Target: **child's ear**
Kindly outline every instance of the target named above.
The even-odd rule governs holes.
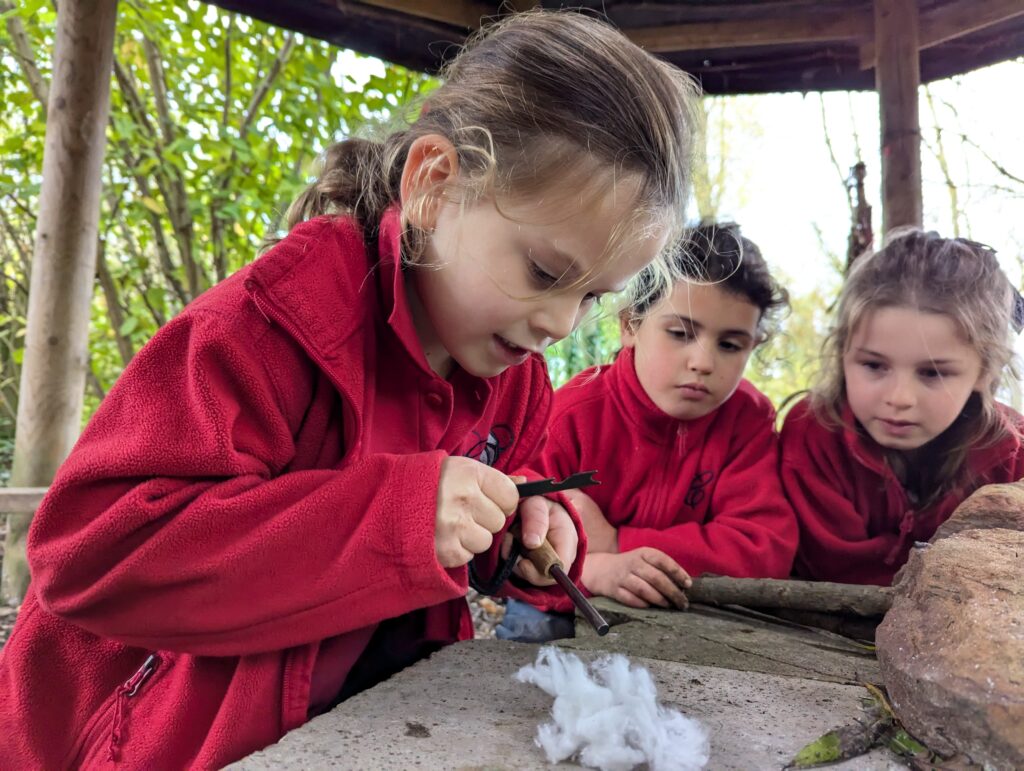
[[[459,171],[457,151],[447,138],[439,134],[428,134],[415,139],[409,149],[404,166],[400,186],[400,193],[403,210],[410,224],[421,230],[430,231],[434,228],[439,211],[444,201],[444,194],[448,185],[457,179]]]
[[[626,348],[634,347],[636,342],[636,332],[640,322],[627,311],[619,315],[621,345]]]

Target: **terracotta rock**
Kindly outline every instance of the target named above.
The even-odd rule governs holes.
[[[1024,481],[1005,484],[992,484],[981,487],[961,503],[947,521],[941,525],[931,539],[933,542],[965,530],[999,528],[1024,531]]]
[[[1024,532],[996,528],[961,532],[913,551],[895,590],[893,606],[876,632],[877,653],[882,675],[896,713],[908,730],[936,752],[952,755],[960,751],[974,761],[1000,769],[1024,768]]]

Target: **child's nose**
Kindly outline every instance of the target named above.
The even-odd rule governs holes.
[[[712,351],[698,339],[693,345],[689,346],[689,353],[688,366],[691,371],[703,374],[710,374],[714,368],[714,356]]]
[[[581,306],[568,294],[564,296],[552,296],[540,305],[531,318],[531,323],[535,331],[542,335],[545,339],[545,344],[563,339],[569,335],[576,327],[582,317]]]
[[[907,408],[914,405],[915,399],[914,390],[910,377],[895,376],[886,397],[886,403],[895,408]]]

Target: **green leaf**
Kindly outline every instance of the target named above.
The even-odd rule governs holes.
[[[162,288],[154,286],[146,290],[145,295],[147,302],[156,309],[161,310],[164,308],[165,302],[164,292]]]
[[[19,12],[23,18],[32,18],[46,2],[46,0],[21,0]]]
[[[164,215],[167,211],[160,202],[148,196],[141,196],[139,200],[145,207],[154,213],[160,215]]]
[[[13,351],[12,356],[13,361],[20,366],[22,364],[24,357],[25,348],[18,348]]]
[[[129,316],[122,324],[118,331],[121,336],[127,336],[133,333],[138,326],[138,319],[133,316]]]
[[[842,758],[839,733],[831,730],[815,741],[807,745],[796,754],[788,767],[799,768],[806,768],[826,763],[835,762]]]
[[[900,755],[915,757],[926,757],[931,755],[928,748],[909,735],[905,730],[899,729],[891,735],[888,741],[889,748],[894,752]]]

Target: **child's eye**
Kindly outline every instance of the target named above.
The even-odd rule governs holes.
[[[691,335],[689,330],[681,329],[668,329],[667,331],[669,335],[673,338],[677,340],[687,340],[691,339]]]
[[[723,341],[718,345],[721,349],[727,352],[739,352],[743,350],[743,346],[733,341]]]
[[[559,279],[544,271],[534,260],[529,260],[529,271],[532,278],[543,288],[548,288],[556,284]]]
[[[863,361],[860,365],[872,372],[880,372],[884,370],[884,366],[881,362],[873,361]]]
[[[931,368],[927,368],[919,371],[919,375],[924,379],[929,380],[939,379],[944,376],[944,372]]]

